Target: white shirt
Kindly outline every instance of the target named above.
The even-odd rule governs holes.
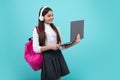
[[[46,38],[45,45],[53,44],[56,44],[57,42],[57,36],[55,32],[51,27],[50,24],[44,24],[45,26],[45,31],[47,39]],[[39,46],[39,34],[37,33],[36,26],[33,31],[33,50],[37,53],[41,53],[41,46]],[[60,46],[59,50],[60,49],[61,50],[65,49],[64,46]],[[57,29],[59,33],[61,38],[61,34],[59,29],[57,27]]]

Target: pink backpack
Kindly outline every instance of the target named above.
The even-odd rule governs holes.
[[[42,68],[43,62],[43,54],[42,53],[38,53],[34,52],[32,44],[33,44],[33,40],[32,39],[28,39],[30,40],[25,44],[24,57],[28,64],[31,66],[34,71],[40,70]],[[36,27],[36,28],[38,32],[38,27]]]

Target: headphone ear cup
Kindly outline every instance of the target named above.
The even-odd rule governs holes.
[[[43,15],[42,17],[41,15],[39,18],[40,21],[43,21],[44,19]]]

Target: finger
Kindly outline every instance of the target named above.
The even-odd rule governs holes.
[[[76,34],[76,39],[79,35],[80,34]]]
[[[57,44],[56,47],[59,48],[59,44]]]
[[[76,35],[79,37],[80,37],[80,34]]]
[[[80,34],[79,35],[78,33],[77,38],[80,38]]]
[[[60,41],[58,45],[60,46],[61,45]]]

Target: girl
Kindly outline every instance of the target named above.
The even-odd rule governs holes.
[[[79,33],[76,37],[75,41],[69,45],[65,46],[61,46],[61,37],[59,29],[55,26],[52,22],[54,18],[52,10],[50,7],[45,6],[41,8],[39,12],[38,25],[39,32],[37,32],[36,28],[34,28],[33,33],[33,50],[38,53],[42,53],[44,58],[43,65],[41,73],[41,80],[60,80],[61,77],[67,75],[69,72],[69,70],[67,66],[63,56],[61,50],[64,49],[68,48],[78,43],[79,41],[80,43],[80,37]]]

